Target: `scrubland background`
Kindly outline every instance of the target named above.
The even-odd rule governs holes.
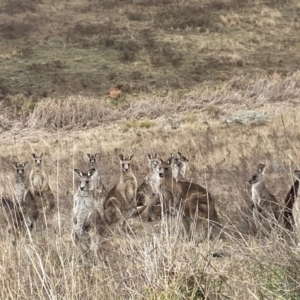
[[[0,243],[0,299],[300,299],[298,232],[293,232],[288,239],[276,232],[268,239],[259,240],[249,236],[197,243],[183,240],[180,220],[174,219],[148,224],[133,219],[131,235],[111,236],[99,246],[97,266],[86,269],[72,239],[72,214],[74,187],[73,168],[87,169],[87,153],[98,153],[103,182],[108,189],[114,185],[119,171],[118,153],[135,154],[133,169],[140,184],[147,173],[146,153],[158,153],[165,158],[173,151],[181,151],[189,160],[186,178],[207,187],[213,196],[222,224],[228,224],[233,228],[242,222],[244,209],[250,202],[249,181],[259,163],[267,164],[266,179],[268,187],[282,205],[293,180],[293,171],[299,168],[300,115],[299,111],[300,75],[298,68],[300,48],[300,6],[298,1],[249,1],[241,0],[221,1],[115,0],[92,1],[1,0],[0,5],[0,157],[1,163],[0,190],[3,195],[11,195],[13,180],[13,161],[31,161],[31,152],[45,152],[45,167],[50,177],[50,184],[57,197],[58,208],[46,231],[33,232],[32,237],[22,237],[15,248],[4,237]],[[257,116],[244,123],[243,114],[254,110]],[[225,253],[224,257],[214,257],[212,253]],[[237,122],[231,122],[233,116],[238,116]]]

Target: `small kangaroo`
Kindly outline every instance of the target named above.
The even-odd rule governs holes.
[[[183,181],[185,180],[186,164],[189,160],[179,152],[178,153],[178,157],[175,156],[171,153],[170,157],[168,158],[167,162],[172,165],[173,176],[176,181]]]
[[[77,191],[74,196],[74,212],[73,210],[74,218],[73,217],[74,225],[74,232],[75,243],[79,248],[83,256],[89,257],[91,248],[91,233],[93,230],[97,237],[102,235],[105,231],[106,225],[96,207],[96,202],[93,196],[93,176],[96,170],[91,168],[87,173],[85,173],[77,169],[74,169],[74,172],[77,177],[78,181],[78,187]]]
[[[189,238],[191,237],[191,226],[194,221],[199,231],[205,219],[207,220],[210,227],[212,236],[214,237],[220,233],[222,228],[215,208],[215,201],[207,191],[206,189],[197,184],[189,182],[176,181],[173,176],[172,167],[167,160],[161,164],[160,172],[161,182],[160,189],[164,198],[165,198],[166,191],[172,194],[173,199],[168,199],[169,210],[172,206],[174,210],[182,209],[183,211],[182,220],[186,233]]]
[[[20,211],[21,212],[29,230],[32,230],[37,220],[39,213],[37,204],[33,195],[29,187],[28,177],[25,174],[25,169],[28,163],[29,162],[25,162],[21,164],[14,162],[13,164],[16,170],[15,177],[15,189],[16,201],[18,204]]]
[[[137,189],[137,206],[146,206],[141,211],[141,219],[149,221],[153,221],[157,220],[157,215],[155,214],[154,205],[160,203],[159,196],[159,188],[160,180],[159,171],[161,160],[156,152],[154,156],[147,154],[148,161],[149,171],[145,179],[142,183]]]
[[[48,177],[45,172],[43,165],[43,152],[39,156],[33,153],[32,152],[32,156],[34,160],[34,165],[30,173],[29,177],[31,188],[36,198],[40,210],[49,212],[53,210],[55,206],[55,200],[54,195],[50,188],[49,183]]]
[[[96,201],[98,206],[102,213],[103,215],[103,203],[107,194],[107,190],[104,185],[101,178],[99,170],[97,161],[98,155],[98,153],[97,153],[93,155],[88,153],[87,155],[89,159],[89,168],[93,168],[96,170],[93,176],[92,176],[94,188],[93,194],[94,198]]]
[[[123,229],[127,228],[126,223],[127,219],[132,216],[136,209],[136,204],[137,182],[135,175],[131,172],[131,162],[133,155],[129,156],[126,160],[122,154],[119,155],[120,161],[120,176],[119,180],[115,186],[109,191],[104,202],[104,219],[109,225],[118,222],[119,229]]]
[[[0,220],[2,231],[4,228],[7,230],[8,236],[10,236],[12,244],[15,245],[17,240],[19,236],[20,231],[24,228],[24,221],[22,213],[18,204],[2,197],[0,199],[0,213],[2,213]]]
[[[291,231],[293,231],[295,225],[299,231],[300,227],[300,208],[299,199],[297,199],[298,195],[300,179],[300,171],[295,169],[294,173],[296,180],[291,187],[286,197],[285,202],[285,207],[283,215],[284,217],[284,223],[285,227]]]
[[[263,226],[269,231],[271,231],[273,222],[271,222],[270,218],[277,221],[279,220],[280,212],[279,206],[277,201],[275,197],[267,190],[265,183],[265,178],[264,174],[266,167],[265,165],[260,163],[257,167],[257,171],[248,182],[252,185],[251,191],[252,195],[253,207],[252,205],[254,219],[258,219]]]

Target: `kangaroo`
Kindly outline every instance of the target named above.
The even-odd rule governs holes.
[[[185,177],[186,168],[186,164],[189,160],[179,152],[178,153],[178,157],[176,157],[171,153],[170,157],[168,158],[167,162],[172,165],[173,176],[176,181],[184,181]]]
[[[148,161],[149,171],[145,179],[142,183],[137,189],[137,206],[145,206],[141,211],[141,216],[143,220],[152,221],[157,220],[157,215],[155,214],[154,205],[160,203],[159,196],[159,185],[160,181],[159,172],[159,168],[161,163],[161,159],[159,158],[157,152],[154,156],[147,154]]]
[[[257,220],[270,232],[275,222],[270,222],[270,216],[273,220],[279,221],[280,211],[278,203],[276,199],[267,189],[265,183],[265,179],[264,175],[266,167],[265,165],[260,163],[257,167],[257,171],[248,182],[252,185],[251,191],[252,193],[252,199],[253,203],[252,207],[254,220]]]
[[[104,202],[104,219],[109,225],[118,222],[119,229],[125,229],[127,219],[132,216],[136,209],[136,204],[137,182],[135,175],[131,172],[131,162],[133,155],[126,159],[121,153],[119,156],[120,160],[120,172],[121,172],[119,180],[115,186],[109,191]]]
[[[286,197],[285,202],[285,207],[283,215],[284,217],[284,222],[285,228],[290,229],[288,230],[293,231],[295,225],[299,230],[300,226],[300,217],[299,219],[300,213],[299,200],[297,199],[299,187],[300,175],[300,171],[295,169],[294,173],[296,180],[291,187]]]
[[[195,221],[198,231],[206,219],[210,227],[212,236],[215,237],[221,232],[221,226],[215,207],[215,202],[211,195],[207,191],[206,189],[197,184],[189,182],[180,181],[176,181],[173,176],[172,166],[170,165],[168,161],[161,163],[160,173],[161,181],[160,189],[164,198],[166,193],[167,192],[171,193],[173,198],[169,198],[166,204],[171,209],[177,210],[182,209],[183,213],[182,220],[187,236],[191,239],[191,225]]]
[[[43,165],[43,152],[39,156],[33,153],[32,152],[32,156],[34,160],[34,165],[30,173],[29,179],[31,188],[34,193],[37,202],[41,211],[49,212],[53,210],[55,206],[55,200],[54,195],[50,188],[49,183],[48,177],[45,172]]]
[[[15,191],[16,201],[22,214],[27,226],[30,231],[32,230],[37,220],[39,213],[37,204],[35,200],[34,196],[29,188],[28,178],[25,174],[25,169],[28,163],[29,162],[25,162],[21,164],[14,162],[13,164],[16,170],[15,177]]]
[[[15,245],[17,240],[19,236],[20,231],[24,228],[24,222],[23,216],[17,203],[11,201],[2,197],[0,197],[0,211],[2,214],[0,218],[1,226],[2,224],[1,228],[5,228],[7,230],[8,236],[10,236],[12,244]]]
[[[75,243],[79,248],[82,255],[86,257],[90,256],[91,245],[92,241],[91,236],[92,230],[98,237],[104,234],[106,225],[99,212],[96,207],[96,202],[93,196],[93,176],[96,170],[91,168],[87,173],[85,173],[77,169],[74,169],[74,172],[78,179],[78,188],[74,196],[74,208],[73,212],[74,216],[73,220],[74,224],[74,235]]]
[[[98,153],[97,153],[93,155],[88,153],[87,155],[89,159],[89,166],[90,168],[94,168],[96,170],[93,176],[92,175],[93,183],[94,187],[93,196],[99,208],[103,215],[103,203],[107,194],[107,190],[104,185],[101,178],[99,171],[97,160],[98,156]]]

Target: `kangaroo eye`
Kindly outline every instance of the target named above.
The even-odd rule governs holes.
[[[86,181],[86,184],[90,183],[88,182],[90,181]]]

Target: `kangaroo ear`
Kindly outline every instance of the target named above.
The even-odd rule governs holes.
[[[37,158],[36,157],[35,153],[32,153],[33,158]]]
[[[40,156],[42,159],[43,155],[43,151]]]
[[[134,156],[135,155],[131,155],[130,157],[129,155],[129,160],[131,160]]]
[[[95,153],[94,157],[95,155],[95,158],[99,156],[99,153]]]
[[[23,165],[23,169],[24,168],[27,166],[28,162],[27,160],[26,162],[25,162],[21,165]]]
[[[88,153],[87,154],[87,155],[89,159],[91,155]]]
[[[12,163],[15,168],[19,167],[18,166],[18,163],[16,162],[14,162]]]
[[[87,174],[88,178],[89,177],[93,176],[96,170],[94,169],[96,168],[93,168],[89,170]]]
[[[148,153],[147,156],[150,161],[152,159],[152,155]]]
[[[122,162],[124,159],[124,158],[123,154],[120,154],[119,157]]]
[[[80,177],[79,178],[83,176],[83,172],[78,169],[74,169],[74,173],[78,176],[76,177]]]
[[[257,169],[259,173],[263,173],[265,171],[266,165],[260,163],[257,167]]]

